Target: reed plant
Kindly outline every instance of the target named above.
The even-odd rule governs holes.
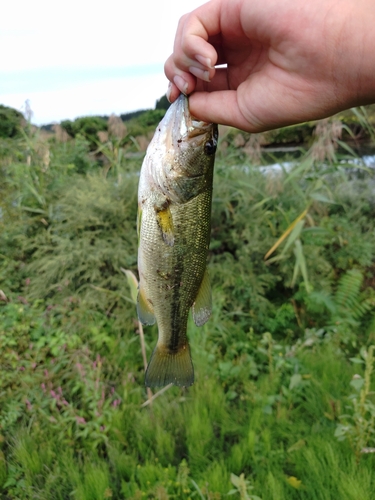
[[[136,190],[141,157],[134,156],[134,143],[121,142],[126,132],[113,118],[110,133],[95,150],[81,135],[71,140],[64,135],[42,138],[39,132],[28,128],[23,136],[0,143],[0,497],[6,499],[202,499],[303,500],[372,499],[375,485],[373,370],[374,314],[375,213],[373,172],[349,149],[342,149],[336,121],[315,124],[315,142],[296,162],[280,161],[278,167],[264,167],[266,138],[235,139],[240,132],[227,129],[222,135],[215,171],[209,270],[213,287],[213,311],[211,320],[199,329],[189,320],[188,329],[197,381],[189,390],[174,387],[152,394],[144,388],[144,368],[157,338],[157,327],[140,328],[135,309],[136,263]],[[357,119],[367,120],[361,109]]]

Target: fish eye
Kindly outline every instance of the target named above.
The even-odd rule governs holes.
[[[207,141],[204,146],[204,150],[206,154],[210,156],[214,154],[215,154],[217,145],[216,141],[213,139],[208,141]]]

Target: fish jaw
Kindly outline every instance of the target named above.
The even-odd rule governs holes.
[[[171,105],[156,130],[153,138],[148,148],[142,167],[139,189],[139,201],[149,196],[151,190],[158,191],[167,199],[176,203],[183,203],[195,196],[206,187],[207,179],[213,172],[213,161],[217,143],[217,125],[196,120],[190,114],[187,97],[181,94],[179,98]],[[210,154],[203,154],[208,148],[210,149]]]
[[[189,109],[188,98],[182,93],[178,98],[168,109],[164,117],[157,128],[154,136],[155,142],[164,142],[167,150],[173,148],[174,150],[178,150],[182,141],[185,139],[191,139],[197,136],[204,134],[206,130],[211,128],[214,125],[203,121],[195,120],[190,113]]]

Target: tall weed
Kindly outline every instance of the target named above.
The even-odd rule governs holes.
[[[216,166],[209,265],[214,300],[212,319],[198,330],[190,320],[188,330],[196,371],[196,383],[187,391],[172,386],[150,402],[143,385],[144,367],[134,304],[122,269],[136,270],[136,187],[141,158],[133,156],[137,141],[130,138],[136,126],[105,136],[98,152],[90,152],[90,146],[82,136],[60,142],[56,137],[46,140],[29,128],[24,136],[0,148],[0,492],[9,499],[172,498],[224,499],[228,497],[275,499],[370,499],[375,487],[373,453],[360,453],[372,447],[373,399],[370,375],[369,348],[373,331],[374,211],[373,176],[347,148],[343,157],[337,126],[327,121],[317,130],[315,151],[299,152],[301,159],[293,165],[281,164],[278,170],[254,165],[266,162],[260,155],[268,137],[238,138],[238,131],[227,130],[220,145]],[[144,328],[144,351],[149,356],[157,334],[156,327]],[[281,142],[298,130],[277,131]],[[339,442],[334,434],[340,428],[345,439]],[[350,379],[354,397],[347,397]],[[355,374],[362,363],[365,374]],[[301,128],[303,134],[315,125]]]

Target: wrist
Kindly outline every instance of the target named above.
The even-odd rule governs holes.
[[[375,3],[371,0],[364,0],[360,2],[356,1],[352,11],[348,16],[346,21],[343,26],[341,37],[343,42],[341,48],[338,52],[338,56],[341,60],[342,71],[348,76],[343,82],[345,86],[344,92],[348,93],[344,97],[348,102],[348,107],[370,104],[375,102]]]

